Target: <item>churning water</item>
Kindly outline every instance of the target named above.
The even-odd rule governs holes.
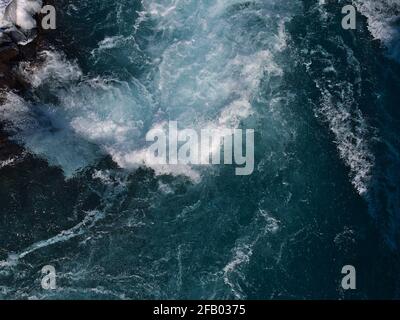
[[[0,110],[0,116],[13,140],[25,148],[26,153],[0,163],[0,298],[157,298],[369,298],[398,296],[400,192],[399,96],[400,82],[398,17],[400,6],[396,1],[354,0],[359,11],[357,31],[342,30],[341,24],[343,1],[283,0],[119,0],[61,1],[57,4],[58,29],[48,35],[49,47],[39,53],[39,61],[23,61],[17,71],[32,87],[25,93],[6,92]],[[256,168],[251,176],[237,177],[232,166],[189,167],[185,166],[154,167],[143,159],[146,132],[169,121],[178,121],[181,127],[194,129],[228,127],[254,129],[256,134]],[[358,265],[360,289],[355,293],[345,293],[340,289],[341,269],[346,264]],[[49,264],[57,267],[58,290],[46,292],[40,288],[40,269]]]

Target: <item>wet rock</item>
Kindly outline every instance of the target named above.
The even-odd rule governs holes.
[[[12,43],[13,43],[12,39],[4,32],[0,32],[0,47],[11,44]]]
[[[27,35],[21,31],[17,29],[12,29],[7,31],[7,35],[11,38],[14,43],[19,44],[29,42],[29,35]]]
[[[8,63],[13,60],[16,59],[19,53],[19,50],[17,45],[13,43],[11,43],[9,44],[0,46],[0,63]]]
[[[11,87],[15,87],[17,83],[16,78],[13,73],[7,65],[3,64],[0,63],[0,88],[5,88],[5,87],[9,88]]]

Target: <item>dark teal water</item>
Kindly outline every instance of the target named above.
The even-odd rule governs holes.
[[[8,101],[2,105],[0,115],[9,122],[8,129],[14,140],[26,148],[26,154],[0,168],[0,298],[9,299],[211,299],[365,299],[398,298],[399,251],[399,111],[400,67],[394,54],[395,42],[380,42],[368,29],[372,22],[359,13],[356,32],[341,29],[341,9],[345,3],[289,0],[228,1],[84,0],[57,4],[58,30],[46,34],[50,47],[41,54],[43,65],[21,64],[21,71],[33,87],[22,95],[8,93]],[[139,165],[145,133],[155,125],[164,121],[177,120],[185,127],[202,128],[223,117],[243,128],[254,128],[256,133],[255,172],[247,177],[236,176],[232,165],[159,172],[154,168]],[[341,287],[342,267],[349,264],[357,268],[357,291],[344,291]],[[57,270],[57,290],[41,290],[41,267],[52,264]],[[395,7],[386,7],[389,15],[396,16]]]

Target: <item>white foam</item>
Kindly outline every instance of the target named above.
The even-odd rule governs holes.
[[[3,22],[9,22],[23,29],[28,30],[32,29],[36,27],[36,22],[33,16],[37,13],[39,13],[42,7],[42,0],[13,0],[12,2],[8,3],[7,7],[4,12],[2,19],[0,18]]]
[[[5,15],[6,10],[8,6],[14,0],[0,0],[0,27],[5,27],[11,24],[11,21],[8,21],[7,17]]]
[[[285,21],[291,16],[288,9],[280,8],[278,14],[271,14],[275,10],[274,1],[257,1],[251,6],[236,11],[234,5],[242,2],[221,0],[211,4],[207,1],[168,1],[144,0],[143,5],[144,9],[135,28],[136,32],[151,25],[155,34],[163,33],[163,37],[148,44],[144,50],[154,65],[145,76],[146,86],[138,79],[119,81],[107,78],[85,79],[79,67],[55,51],[45,51],[40,54],[44,62],[41,66],[23,63],[20,67],[20,71],[38,91],[44,88],[59,99],[56,105],[48,103],[32,105],[14,95],[9,95],[9,102],[17,100],[21,110],[17,114],[11,103],[7,103],[2,107],[6,118],[14,123],[19,132],[18,138],[32,151],[44,157],[52,164],[62,167],[68,177],[93,162],[102,154],[109,154],[121,168],[134,169],[140,166],[150,166],[159,174],[185,175],[198,182],[202,172],[187,166],[155,166],[145,161],[146,148],[145,135],[150,129],[169,120],[177,120],[181,129],[191,128],[200,133],[200,129],[229,127],[236,128],[255,113],[253,105],[259,94],[261,79],[281,77],[283,72],[275,60],[275,55],[285,49],[286,43]],[[108,50],[118,50],[120,41],[134,41],[134,35],[130,39],[114,35],[104,39],[92,53],[97,55],[108,54]],[[240,32],[249,21],[263,19],[265,30],[249,30],[245,33]],[[37,119],[37,113],[46,120],[45,125]],[[150,19],[152,24],[142,23]]]
[[[390,56],[400,62],[400,27],[399,23],[400,7],[400,1],[396,0],[353,0],[354,3],[359,11],[368,19],[368,28],[374,38],[379,40],[388,48]]]
[[[104,214],[99,211],[89,211],[83,221],[78,224],[70,229],[61,232],[55,236],[51,238],[45,240],[39,241],[33,244],[27,248],[18,253],[13,253],[9,255],[8,259],[4,261],[0,261],[0,268],[8,267],[12,267],[18,264],[19,260],[24,258],[32,253],[36,251],[44,248],[58,243],[67,241],[71,239],[79,236],[85,233],[86,231],[95,226],[98,221],[104,218]]]
[[[82,78],[82,72],[76,63],[68,61],[63,55],[56,51],[46,50],[38,53],[38,58],[41,62],[33,64],[26,62],[22,62],[19,66],[20,73],[24,76],[25,80],[29,81],[32,86],[36,88],[43,84],[45,82],[49,82],[54,81],[60,85],[65,82],[77,81]]]
[[[2,161],[0,161],[0,169],[1,169],[5,167],[9,166],[15,163],[16,159],[17,158],[9,158],[9,159]]]
[[[12,157],[8,159],[1,161],[0,162],[0,170],[4,168],[12,166],[19,162],[25,157],[26,153],[24,151],[23,153],[17,156]]]
[[[60,166],[64,171],[66,177],[72,177],[77,171],[91,163],[100,155],[96,152],[96,147],[78,137],[72,132],[67,129],[68,125],[60,121],[51,114],[46,116],[37,114],[38,108],[23,99],[14,93],[9,92],[6,96],[6,102],[0,105],[0,117],[7,122],[6,128],[13,134],[12,138],[19,142],[26,148],[35,154],[44,157],[51,165]],[[45,107],[42,112],[46,112]]]
[[[243,267],[249,264],[254,253],[255,247],[260,240],[263,240],[263,237],[276,234],[279,230],[279,221],[274,218],[265,210],[260,208],[257,213],[257,217],[253,222],[253,229],[248,230],[243,234],[249,234],[251,235],[239,239],[236,245],[232,251],[232,256],[230,260],[223,269],[223,279],[225,284],[229,286],[236,299],[245,299],[246,297],[240,285],[240,281],[235,281],[235,277],[245,281],[242,271]],[[264,229],[260,231],[260,226]],[[262,222],[257,221],[262,219]]]
[[[233,257],[231,261],[225,266],[223,270],[224,274],[224,280],[225,284],[229,286],[234,294],[235,298],[240,300],[245,298],[244,293],[243,295],[242,289],[238,284],[234,283],[231,279],[232,274],[234,273],[238,274],[238,269],[241,265],[249,263],[251,258],[253,254],[253,248],[254,244],[250,244],[243,243],[245,244],[240,244],[234,248],[233,253]]]
[[[328,90],[320,88],[322,96],[321,107],[317,112],[318,116],[322,117],[328,122],[330,129],[335,136],[335,141],[341,157],[345,162],[351,171],[352,184],[360,195],[364,195],[368,192],[370,184],[372,167],[374,167],[375,159],[368,144],[368,139],[369,129],[359,109],[354,109],[350,112],[353,103],[351,92],[353,91],[344,84],[342,86],[342,94],[345,98],[341,101],[336,101]]]
[[[375,136],[374,129],[369,125],[362,112],[356,98],[359,91],[358,84],[361,78],[361,71],[360,62],[355,58],[352,50],[343,41],[335,39],[337,43],[346,53],[348,62],[351,66],[352,71],[356,74],[356,81],[353,83],[337,77],[338,69],[337,62],[332,55],[321,46],[318,46],[309,52],[310,56],[320,56],[324,57],[324,65],[312,71],[310,60],[305,62],[307,69],[314,81],[316,86],[320,92],[321,96],[320,104],[315,107],[316,116],[326,122],[334,136],[334,140],[341,158],[350,170],[349,174],[352,184],[357,192],[362,196],[366,196],[370,188],[372,173],[375,163],[375,157],[371,149],[371,142]],[[327,76],[335,76],[334,86],[331,81]],[[321,77],[321,72],[328,72],[331,74]]]

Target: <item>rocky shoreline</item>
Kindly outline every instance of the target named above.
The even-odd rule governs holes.
[[[31,61],[36,59],[37,53],[44,48],[44,36],[45,30],[41,29],[40,26],[41,14],[36,17],[38,28],[28,32],[24,32],[16,28],[4,30],[0,28],[0,90],[3,89],[20,90],[26,88],[26,82],[20,77],[16,71],[19,62],[24,61]]]
[[[17,72],[14,71],[18,63],[19,62],[26,59],[27,55],[30,51],[31,44],[29,44],[24,46],[17,44],[21,41],[18,39],[23,39],[24,35],[23,33],[17,30],[14,30],[10,32],[0,32],[0,89],[20,89],[18,88],[24,84],[19,77]]]
[[[7,91],[23,92],[25,90],[29,89],[29,84],[22,78],[17,70],[18,64],[22,61],[33,61],[37,58],[37,53],[41,51],[44,47],[44,31],[40,27],[41,16],[39,14],[36,18],[38,27],[28,33],[22,31],[17,28],[9,29],[0,29],[0,105],[4,100],[4,93]],[[24,149],[9,139],[9,136],[4,129],[4,124],[0,118],[0,163],[12,159],[18,158],[24,153]]]
[[[7,90],[22,90],[25,85],[24,81],[20,78],[15,70],[18,64],[18,62],[23,60],[25,55],[25,47],[18,45],[17,37],[18,33],[14,32],[9,33],[5,32],[1,32],[0,35],[0,104],[2,103],[4,92]],[[8,136],[3,127],[2,119],[0,119],[0,162],[6,161],[10,159],[14,158],[23,152],[22,148],[17,145],[8,139]]]

